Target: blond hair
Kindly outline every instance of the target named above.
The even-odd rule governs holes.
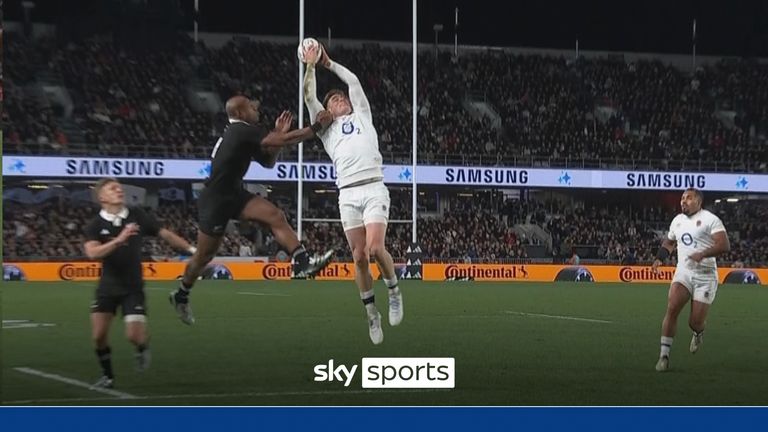
[[[107,177],[99,180],[97,182],[94,186],[92,192],[94,201],[98,204],[100,204],[99,196],[102,189],[107,185],[111,183],[119,183],[118,179],[111,177]]]

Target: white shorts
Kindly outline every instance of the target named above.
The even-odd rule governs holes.
[[[389,217],[390,197],[388,189],[383,182],[375,182],[367,184],[345,188],[339,190],[339,202],[340,216],[344,231],[361,227],[371,223],[382,223],[387,224]]]
[[[705,271],[695,271],[683,268],[677,268],[672,280],[673,283],[677,282],[685,286],[694,300],[706,304],[712,304],[716,296],[718,285],[717,274],[717,270]]]

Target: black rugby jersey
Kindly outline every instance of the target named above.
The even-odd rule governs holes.
[[[154,217],[138,207],[126,207],[127,215],[123,213],[117,217],[119,222],[105,219],[106,212],[102,211],[85,227],[85,241],[98,241],[102,243],[106,243],[117,237],[127,224],[134,223],[138,224],[140,228],[139,233],[133,236],[124,244],[102,259],[102,272],[98,286],[98,291],[108,295],[118,295],[143,290],[142,259],[142,251],[143,235],[156,236],[161,228],[158,222]],[[110,215],[106,217],[113,219]]]
[[[270,159],[270,155],[262,149],[261,142],[268,133],[266,129],[259,125],[252,125],[241,121],[237,121],[228,125],[223,135],[217,142],[212,153],[211,174],[205,182],[206,187],[228,196],[238,193],[243,187],[242,181],[249,167],[252,160],[264,165]]]

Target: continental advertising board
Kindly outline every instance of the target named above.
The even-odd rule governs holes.
[[[101,264],[97,262],[48,262],[44,263],[4,263],[4,281],[20,280],[35,281],[97,281],[101,275]],[[290,280],[291,268],[289,263],[241,262],[214,262],[206,267],[202,275],[203,279],[222,280]],[[144,280],[151,281],[174,280],[180,278],[184,271],[185,263],[181,262],[144,262],[143,267]],[[326,268],[318,275],[317,280],[354,280],[354,263],[333,263]],[[379,278],[380,274],[376,265],[371,265],[371,271],[374,278]]]
[[[637,266],[607,266],[593,265],[587,266],[479,264],[424,264],[422,276],[425,281],[463,280],[486,281],[553,282],[560,281],[634,283],[669,283],[672,279],[675,268],[663,267],[657,275],[649,267]],[[52,262],[48,263],[4,263],[4,281],[96,281],[101,274],[101,264],[93,262]],[[290,263],[236,262],[214,262],[207,267],[203,274],[203,279],[224,280],[290,280]],[[749,269],[719,268],[718,273],[720,283],[768,284],[768,269]],[[185,264],[181,262],[148,262],[143,264],[145,280],[151,281],[174,280],[182,275]],[[355,280],[355,265],[351,263],[333,263],[318,275],[317,280]],[[375,280],[381,278],[377,266],[371,265],[370,269]],[[396,263],[397,272],[400,276],[406,266]]]

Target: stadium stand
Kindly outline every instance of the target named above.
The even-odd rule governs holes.
[[[621,58],[569,58],[488,50],[468,53],[456,60],[447,55],[419,54],[419,162],[437,164],[597,167],[664,170],[675,169],[760,172],[768,171],[768,66],[747,60],[726,60],[699,68],[693,75],[653,60],[629,62]],[[106,36],[77,43],[46,39],[30,41],[20,36],[7,38],[4,124],[6,153],[205,158],[226,122],[220,110],[201,109],[194,100],[196,90],[212,91],[221,101],[238,92],[260,99],[265,122],[271,122],[282,108],[297,112],[294,46],[272,42],[235,39],[216,49],[180,36],[175,43],[149,50],[114,46]],[[333,56],[359,74],[371,102],[385,161],[398,163],[410,160],[410,52],[371,44],[363,48],[333,47]],[[39,83],[64,86],[71,98],[71,105],[38,93]],[[326,160],[321,148],[316,141],[305,147],[306,160]],[[319,74],[321,92],[337,85],[328,74]],[[295,160],[296,150],[284,151],[283,159]]]
[[[566,203],[532,199],[520,201],[498,199],[499,193],[476,193],[470,200],[453,197],[443,213],[420,217],[418,234],[426,259],[449,262],[564,262],[575,249],[583,260],[601,263],[650,263],[675,213],[658,207],[631,208],[596,202],[589,204],[577,201]],[[53,199],[34,205],[24,205],[5,199],[3,213],[3,253],[6,260],[27,260],[70,259],[82,256],[80,227],[98,211],[92,204]],[[768,266],[768,234],[764,222],[768,214],[768,204],[762,201],[742,201],[731,203],[723,201],[708,207],[725,221],[732,243],[732,250],[720,260],[725,263],[740,263],[748,267]],[[228,229],[220,256],[238,256],[249,250],[248,256],[266,256],[276,260],[279,248],[268,231],[248,225],[233,225]],[[157,208],[151,211],[167,227],[188,239],[196,238],[196,202],[173,202],[160,200]],[[340,258],[350,258],[341,224],[330,222],[304,222],[304,240],[310,249],[338,248]],[[403,260],[410,240],[411,224],[391,224],[388,240],[393,258]],[[318,199],[316,194],[303,217],[338,219],[338,210],[333,199]],[[144,255],[158,260],[179,259],[179,255],[162,242],[150,241],[145,244]],[[277,193],[271,198],[284,209],[291,225],[296,226],[295,199],[286,193]],[[551,247],[520,229],[521,224],[536,225],[551,237]],[[392,220],[410,220],[410,207],[406,205],[392,213]],[[407,192],[393,191],[393,200],[408,204]]]
[[[489,49],[462,53],[459,58],[427,51],[419,55],[419,163],[434,164],[623,168],[669,170],[768,172],[768,65],[748,60],[726,60],[702,66],[692,74],[656,60],[629,61],[620,56],[577,58]],[[268,125],[283,108],[297,112],[295,46],[285,43],[236,38],[216,48],[183,35],[160,46],[118,46],[107,34],[77,42],[48,38],[28,39],[16,34],[4,38],[3,101],[4,154],[117,156],[124,157],[205,158],[226,124],[220,102],[238,92],[261,101],[262,119]],[[492,193],[465,200],[454,197],[446,209],[420,212],[418,233],[428,259],[475,262],[486,261],[564,260],[575,251],[583,259],[604,262],[650,262],[672,214],[660,208],[635,209],[598,203],[502,199]],[[411,156],[410,51],[369,43],[363,46],[333,46],[332,56],[359,74],[371,103],[385,161],[409,164]],[[71,258],[82,254],[77,230],[94,211],[89,205],[47,202],[24,206],[4,200],[4,256],[9,259]],[[711,208],[720,214],[731,232],[733,249],[723,260],[752,267],[768,263],[768,235],[764,222],[768,207],[760,202],[718,203]],[[227,232],[222,255],[276,256],[278,248],[271,236],[257,227],[239,226]],[[155,214],[183,237],[195,239],[195,203],[161,202]],[[311,248],[332,246],[346,252],[346,240],[338,223],[304,222],[304,238]],[[312,194],[304,218],[338,218],[335,199]],[[391,224],[392,256],[403,258],[410,238],[410,224]],[[410,193],[393,190],[392,220],[411,219]],[[296,227],[295,196],[279,193],[269,196],[284,208],[292,225]],[[317,140],[305,146],[305,161],[328,160]],[[159,242],[148,242],[146,256],[173,257],[174,253]],[[341,84],[328,73],[319,73],[321,92]],[[201,104],[198,94],[212,94],[212,105]],[[284,150],[282,160],[296,160],[296,150]],[[42,90],[42,84],[63,90],[53,95]],[[537,236],[519,226],[537,226]]]

